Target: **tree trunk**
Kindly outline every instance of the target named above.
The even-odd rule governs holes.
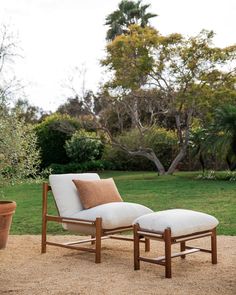
[[[139,120],[138,107],[138,103],[137,98],[134,98],[133,104],[132,117],[131,115],[132,124],[132,128],[136,128],[138,125]]]
[[[186,147],[182,147],[184,148],[181,148],[178,154],[174,160],[172,162],[166,174],[173,174],[177,166],[181,160],[185,157],[186,153]]]
[[[205,163],[202,153],[200,153],[199,160],[202,168],[203,174],[205,171]]]
[[[174,160],[172,162],[167,172],[167,174],[173,174],[177,166],[182,159],[186,156],[188,144],[189,144],[189,136],[190,126],[192,118],[193,110],[191,107],[187,112],[186,126],[185,129],[185,135],[183,138],[183,132],[181,128],[181,124],[180,115],[178,112],[175,116],[176,125],[177,129],[177,134],[180,144],[180,150],[178,154]]]
[[[162,175],[166,174],[164,173],[166,172],[164,167],[154,152],[155,151],[147,151],[141,150],[143,151],[128,151],[129,154],[135,156],[140,156],[145,157],[153,162],[155,165],[159,174]]]
[[[153,160],[152,160],[154,163],[160,175],[164,175],[166,172],[164,167],[160,161],[157,157],[155,153],[154,152],[150,153],[152,154]]]

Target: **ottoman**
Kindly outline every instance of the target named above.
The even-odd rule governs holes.
[[[134,270],[140,270],[140,261],[148,262],[165,266],[165,277],[170,279],[172,275],[171,266],[171,258],[177,257],[179,256],[184,259],[187,254],[191,254],[199,251],[211,253],[212,264],[217,264],[217,258],[216,228],[219,222],[216,218],[210,215],[203,213],[190,210],[180,209],[170,209],[172,210],[167,210],[144,215],[138,218],[133,222],[134,238]],[[139,244],[141,238],[153,239],[163,241],[165,245],[165,256],[154,258],[144,257],[140,256]],[[211,249],[204,249],[196,247],[191,247],[186,245],[187,241],[200,238],[207,237],[207,236],[211,237]],[[171,244],[180,243],[180,252],[171,254]]]

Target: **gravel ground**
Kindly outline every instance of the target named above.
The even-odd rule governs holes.
[[[26,295],[49,294],[117,294],[158,294],[162,295],[169,294],[203,295],[221,294],[219,295],[236,294],[236,237],[226,236],[218,236],[218,265],[212,265],[210,255],[206,253],[197,253],[187,256],[185,260],[178,258],[172,259],[172,279],[165,279],[164,274],[164,267],[148,263],[142,262],[140,271],[133,271],[133,260],[132,243],[114,240],[103,240],[102,264],[94,264],[94,255],[90,253],[49,246],[46,254],[40,255],[40,236],[25,235],[23,236],[9,236],[7,248],[0,251],[0,294],[22,294]],[[163,243],[151,241],[151,251],[147,256],[163,255]],[[193,242],[189,242],[190,245],[209,247],[209,237]],[[57,236],[48,238],[60,241],[70,238],[69,240],[78,239],[74,236]],[[178,250],[175,245],[172,250]]]

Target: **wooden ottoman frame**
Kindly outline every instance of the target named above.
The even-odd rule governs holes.
[[[184,259],[187,254],[191,254],[200,251],[204,252],[211,253],[212,264],[217,264],[217,248],[216,231],[216,227],[211,230],[193,233],[188,235],[175,237],[171,237],[171,228],[166,228],[164,232],[153,232],[141,229],[139,224],[134,224],[133,229],[134,227],[134,269],[139,271],[140,267],[140,261],[148,262],[165,266],[165,278],[172,278],[171,259],[180,256]],[[156,258],[149,258],[140,256],[140,248],[139,246],[140,238],[145,238],[157,240],[165,242],[165,256],[161,256]],[[205,237],[211,236],[211,250],[194,247],[187,246],[186,243],[187,241]],[[171,245],[176,243],[180,243],[180,252],[171,254]]]
[[[121,240],[128,241],[134,241],[134,239],[132,238],[120,236],[114,236],[114,234],[132,230],[133,229],[132,225],[125,227],[110,229],[102,229],[102,218],[100,217],[96,218],[96,220],[89,220],[73,218],[63,217],[59,215],[59,211],[56,203],[54,198],[53,198],[58,212],[58,216],[52,215],[48,215],[47,210],[48,192],[51,191],[51,186],[47,183],[43,183],[43,191],[42,198],[43,196],[42,217],[42,232],[41,249],[41,253],[46,253],[46,249],[47,245],[62,247],[70,249],[74,249],[79,250],[95,253],[95,263],[101,263],[101,241],[108,238]],[[62,243],[55,242],[51,242],[47,240],[47,222],[57,222],[57,223],[81,225],[85,228],[92,228],[94,232],[90,239],[87,239],[70,242]],[[150,239],[146,238],[139,241],[145,244],[145,250],[147,253],[150,249]],[[83,247],[77,246],[84,243],[88,243],[95,244],[94,248]]]

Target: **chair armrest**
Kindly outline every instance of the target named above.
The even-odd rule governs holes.
[[[79,219],[75,218],[64,217],[60,216],[46,215],[47,222],[48,221],[53,221],[61,223],[78,224],[95,225],[96,221],[92,220]]]

